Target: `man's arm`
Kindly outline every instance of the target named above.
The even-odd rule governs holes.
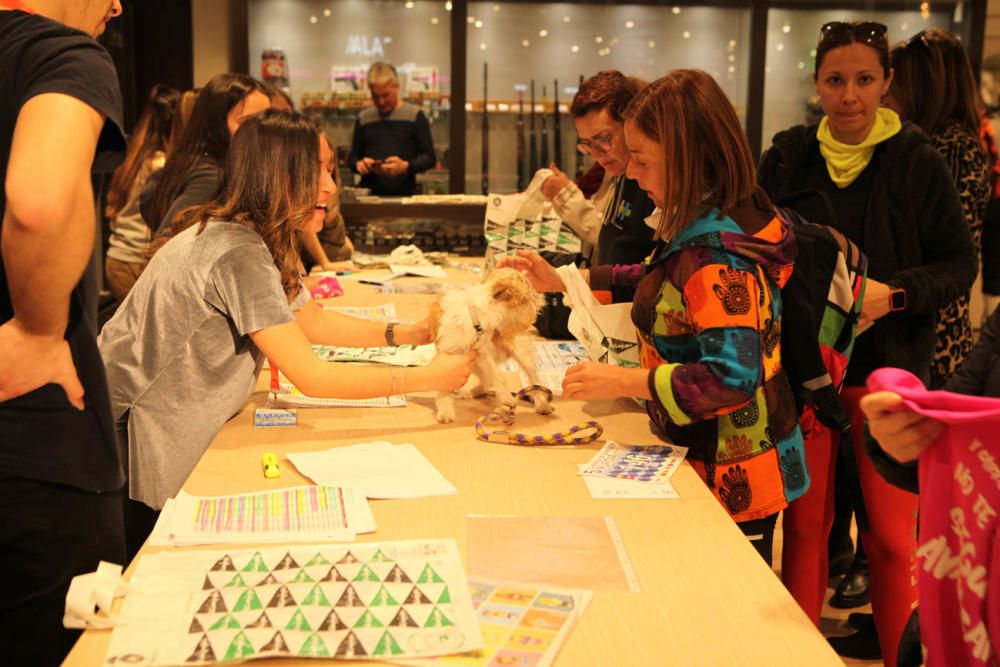
[[[0,401],[8,400],[52,382],[62,384],[71,403],[83,408],[83,394],[64,335],[68,322],[70,294],[82,276],[91,255],[95,230],[94,205],[90,171],[104,118],[81,100],[62,94],[48,93],[31,98],[21,109],[15,126],[5,185],[6,199],[2,237],[2,256],[15,317],[0,326]]]
[[[409,171],[414,174],[424,172],[434,167],[436,161],[432,137],[428,120],[421,110],[417,115],[415,122],[416,156],[409,161]]]

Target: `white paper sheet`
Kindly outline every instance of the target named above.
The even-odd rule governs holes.
[[[314,346],[314,350],[321,359],[333,362],[359,362],[378,363],[397,366],[421,366],[430,362],[436,354],[436,347],[432,344],[418,346],[406,345],[395,346],[363,347]]]
[[[416,498],[432,496],[458,494],[457,488],[441,475],[413,444],[394,445],[384,440],[312,452],[290,453],[286,456],[302,474],[319,484],[352,488],[371,498]]]
[[[182,546],[201,544],[337,541],[351,541],[359,533],[374,532],[376,525],[366,498],[353,489],[317,486],[300,486],[255,493],[208,497],[194,496],[182,491],[165,506],[150,539],[154,545]]]
[[[645,484],[654,484],[669,480],[682,463],[688,451],[687,447],[663,444],[649,445],[636,445],[624,444],[609,440],[605,444],[586,465],[585,475],[627,480]]]
[[[435,265],[410,265],[390,264],[390,269],[395,276],[407,275],[420,277],[437,278],[446,278],[445,270],[441,266]]]
[[[139,561],[121,611],[124,622],[113,631],[104,664],[181,665],[228,663],[265,658],[369,659],[384,660],[433,656],[481,649],[483,643],[455,540],[415,540],[409,541],[340,545],[323,544],[245,549],[166,552],[144,555]]]
[[[681,497],[669,481],[651,484],[604,477],[582,476],[584,481],[591,496],[596,499],[677,499]],[[578,469],[581,474],[587,468],[587,464],[579,464]]]
[[[389,303],[373,306],[349,306],[327,307],[325,309],[358,318],[383,322],[398,321],[398,318],[395,303],[389,302]]]
[[[277,394],[271,394],[269,398],[269,404],[278,407],[332,408],[341,407],[369,407],[373,408],[386,407],[406,407],[406,398],[402,395],[364,399],[319,398],[306,396],[300,390],[289,384],[281,383]]]

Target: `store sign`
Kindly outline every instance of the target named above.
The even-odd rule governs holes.
[[[383,45],[391,43],[392,38],[388,36],[374,36],[370,37],[366,35],[349,35],[346,42],[345,55],[357,55],[369,58],[372,57],[385,57]]]

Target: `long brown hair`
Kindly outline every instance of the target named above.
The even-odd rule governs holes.
[[[268,109],[246,120],[233,138],[226,161],[223,192],[217,201],[200,207],[187,209],[178,216],[177,233],[197,223],[201,234],[210,219],[224,220],[244,225],[258,232],[270,251],[280,275],[283,288],[290,302],[300,291],[295,234],[314,212],[318,195],[319,157],[319,130],[313,122],[299,113]]]
[[[114,172],[107,196],[105,215],[110,219],[116,217],[126,203],[141,170],[156,154],[168,152],[176,109],[181,96],[178,91],[165,85],[157,84],[151,90],[145,107],[130,138],[125,160]]]
[[[969,58],[963,46],[956,36],[946,31],[933,29],[919,32],[906,42],[896,45],[890,53],[894,76],[889,93],[899,106],[903,117],[918,125],[930,136],[937,134],[949,123],[957,123],[968,133],[978,136],[980,123],[976,81]]]
[[[187,124],[177,141],[174,151],[167,163],[156,189],[150,209],[150,220],[146,221],[154,231],[160,226],[178,191],[191,169],[200,163],[212,164],[221,167],[225,161],[230,142],[227,114],[253,92],[265,93],[262,84],[248,75],[225,73],[214,76],[199,92]]]
[[[739,203],[752,195],[756,182],[755,166],[749,143],[731,103],[713,78],[702,70],[676,70],[651,84],[636,96],[624,113],[624,118],[644,135],[661,146],[665,168],[664,211],[658,230],[658,237],[669,239],[710,209],[718,209],[721,215],[727,215]]]

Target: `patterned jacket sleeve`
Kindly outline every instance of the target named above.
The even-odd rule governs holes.
[[[688,317],[701,353],[700,360],[687,363],[670,363],[659,366],[649,376],[649,390],[676,425],[684,425],[729,413],[752,400],[763,375],[761,313],[763,299],[756,276],[751,272],[719,264],[708,264],[691,275],[682,289]]]

